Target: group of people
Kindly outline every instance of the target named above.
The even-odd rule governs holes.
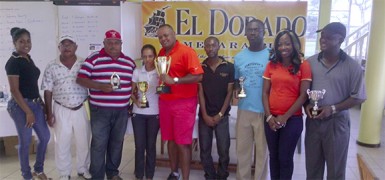
[[[75,138],[77,160],[77,174],[84,179],[121,179],[118,169],[122,158],[123,142],[129,116],[128,109],[130,98],[133,103],[132,118],[135,146],[135,179],[153,179],[155,171],[156,151],[156,142],[159,129],[161,133],[161,139],[167,143],[171,172],[167,180],[181,179],[188,180],[190,172],[192,136],[196,119],[196,110],[199,103],[198,117],[200,157],[205,179],[227,179],[228,173],[230,143],[229,122],[230,103],[233,98],[238,99],[236,130],[236,149],[237,165],[236,180],[252,180],[252,162],[254,161],[254,180],[267,179],[269,163],[270,179],[291,179],[294,167],[293,158],[296,145],[303,129],[302,106],[307,114],[305,142],[307,179],[323,179],[326,162],[328,179],[345,179],[345,173],[350,131],[350,123],[348,109],[363,102],[366,98],[363,72],[360,66],[340,48],[347,32],[344,25],[336,22],[328,24],[321,31],[320,45],[321,52],[305,60],[302,53],[302,47],[298,36],[292,30],[283,30],[277,33],[272,49],[264,44],[265,26],[262,21],[254,19],[247,23],[245,31],[249,46],[239,52],[231,63],[219,56],[220,42],[218,38],[212,36],[205,39],[204,46],[207,57],[201,64],[195,51],[177,40],[173,28],[167,24],[161,25],[156,33],[162,47],[158,53],[153,45],[144,45],[141,50],[142,66],[137,69],[134,61],[122,53],[122,39],[118,31],[113,30],[107,31],[103,42],[104,48],[92,54],[84,60],[76,55],[76,39],[69,35],[60,37],[58,47],[61,55],[48,64],[44,72],[41,88],[44,92],[44,102],[39,94],[38,81],[40,72],[29,54],[31,47],[31,36],[27,29],[13,28],[11,33],[15,49],[5,67],[9,82],[12,98],[8,103],[8,110],[15,123],[19,137],[19,158],[23,179],[30,179],[34,176],[40,179],[48,179],[44,172],[44,162],[47,145],[50,138],[49,126],[54,128],[55,144],[55,163],[61,179],[70,179],[71,171],[71,144],[73,134]],[[28,149],[32,135],[33,128],[39,140],[33,174],[29,165]],[[307,89],[318,90],[326,89],[326,95],[317,103],[320,107],[316,116],[310,112],[314,105],[307,95]],[[157,72],[157,65],[156,57],[167,56],[170,68],[167,73]],[[212,156],[212,144],[214,132],[219,160],[216,169]],[[85,100],[89,100],[90,122],[84,105]],[[143,82],[146,82],[145,93],[147,104],[143,106]],[[168,87],[168,91],[157,91],[161,83]]]

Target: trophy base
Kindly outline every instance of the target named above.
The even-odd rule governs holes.
[[[141,102],[140,107],[141,108],[149,108],[149,102],[148,101],[145,103]]]
[[[170,94],[171,92],[171,87],[169,86],[158,86],[156,89],[156,93],[159,94]]]
[[[112,86],[113,91],[114,90],[119,89],[121,89],[121,86]]]
[[[238,97],[241,98],[245,98],[246,96],[246,94],[238,94]]]
[[[320,114],[320,110],[316,110],[312,109],[311,111],[311,115],[314,116],[318,116]]]

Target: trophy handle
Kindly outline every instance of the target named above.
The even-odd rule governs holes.
[[[158,64],[159,60],[158,62],[157,56],[154,61],[155,63],[155,67],[158,75],[160,76],[160,74]]]
[[[324,88],[322,91],[323,96],[326,92],[326,90]]]
[[[310,99],[310,89],[306,89],[308,90],[306,91]]]

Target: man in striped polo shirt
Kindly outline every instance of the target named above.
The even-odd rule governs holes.
[[[128,119],[128,112],[127,110],[131,93],[132,74],[135,67],[134,61],[130,58],[126,56],[121,52],[122,46],[122,41],[119,32],[114,30],[110,30],[105,33],[104,48],[99,51],[92,54],[85,60],[78,74],[77,83],[85,87],[89,88],[90,95],[91,129],[92,134],[91,147],[91,157],[90,172],[93,179],[104,179],[105,173],[108,179],[118,180],[121,179],[118,168],[121,162],[123,143],[125,133]]]

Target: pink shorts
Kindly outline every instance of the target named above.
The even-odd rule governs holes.
[[[159,100],[159,107],[160,127],[162,140],[169,141],[167,140],[175,141],[176,144],[192,144],[192,135],[196,119],[197,97],[193,97],[191,98],[180,99],[174,100]]]

